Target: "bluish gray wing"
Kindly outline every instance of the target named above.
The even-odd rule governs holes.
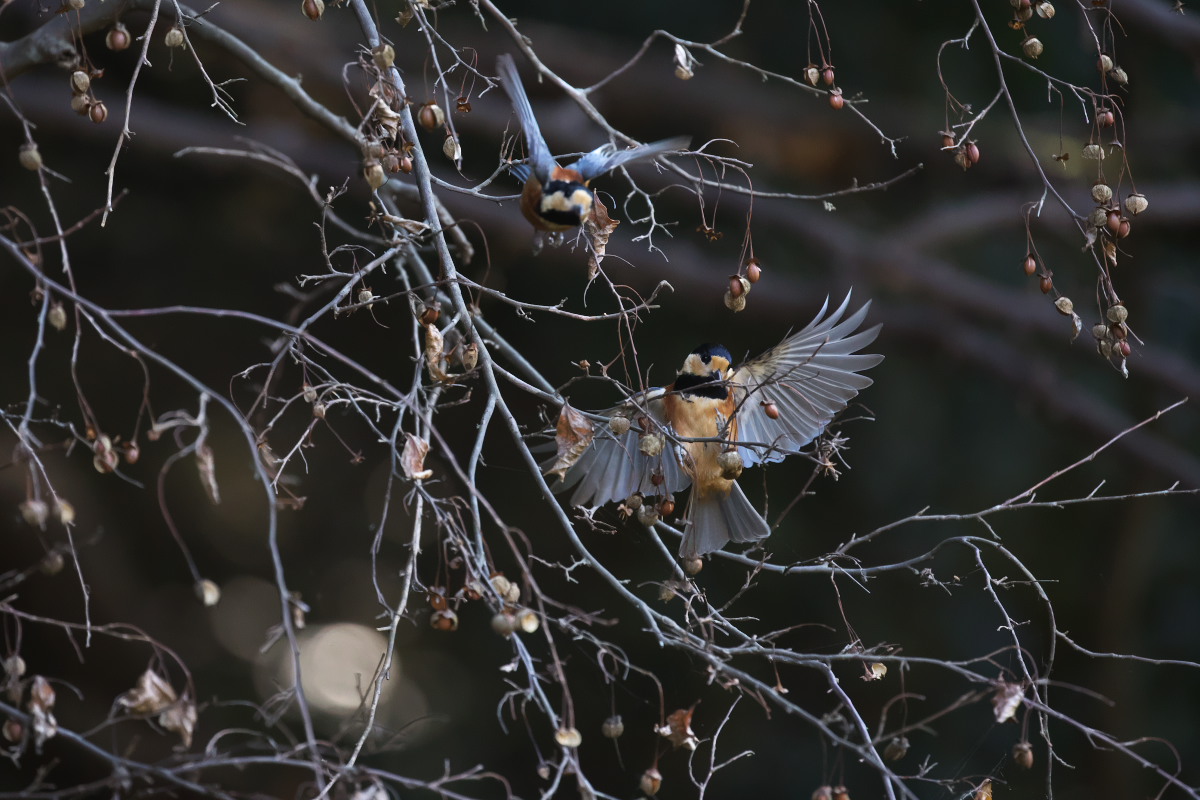
[[[632,402],[603,412],[608,417],[622,415],[632,419],[628,431],[617,435],[608,424],[598,425],[591,445],[567,471],[563,479],[551,487],[556,494],[574,489],[569,499],[571,505],[591,507],[625,499],[636,492],[652,495],[683,491],[690,483],[690,479],[683,471],[679,461],[678,448],[667,438],[661,453],[655,456],[646,455],[639,447],[644,434],[658,432],[663,422],[663,391],[659,389],[638,396]],[[649,416],[653,421],[648,427],[638,423],[641,416]],[[663,477],[661,485],[655,485],[652,478],[659,471]],[[551,459],[542,465],[548,470],[555,462]]]
[[[787,338],[774,348],[740,366],[732,377],[738,403],[738,441],[769,445],[738,447],[745,465],[778,461],[814,440],[858,392],[871,384],[872,380],[859,373],[881,362],[884,356],[857,352],[876,339],[880,325],[855,333],[866,317],[870,302],[842,321],[851,298],[848,293],[841,305],[826,317],[828,298],[816,316],[805,328]]]
[[[687,149],[691,141],[691,137],[681,136],[640,145],[626,149],[618,149],[611,144],[604,145],[586,154],[570,166],[581,174],[585,182],[635,160],[651,159],[664,154]]]
[[[528,159],[533,172],[542,183],[546,182],[556,163],[542,135],[512,56],[508,54],[502,54],[497,59],[497,69],[502,86],[509,97],[525,137]]]

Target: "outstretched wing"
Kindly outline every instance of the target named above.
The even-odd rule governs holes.
[[[542,135],[512,56],[508,54],[503,54],[497,57],[497,69],[502,86],[509,97],[525,137],[527,154],[533,173],[543,184],[549,180],[550,173],[557,165]]]
[[[842,321],[851,298],[848,293],[841,305],[827,317],[828,298],[812,322],[765,353],[738,367],[731,378],[737,402],[737,440],[760,445],[738,447],[745,465],[776,462],[814,440],[858,392],[871,384],[873,380],[857,373],[881,363],[883,355],[858,353],[876,338],[880,325],[855,333],[867,315],[869,302]]]
[[[570,166],[581,174],[585,183],[600,175],[636,160],[650,159],[671,152],[687,149],[692,137],[680,136],[619,150],[611,144],[607,144],[587,154]]]
[[[632,421],[629,429],[618,436],[609,425],[598,426],[591,445],[568,470],[562,480],[551,487],[556,494],[575,488],[569,500],[571,505],[596,506],[612,501],[624,500],[635,492],[651,495],[683,491],[690,483],[690,479],[682,470],[676,446],[667,438],[660,454],[650,457],[639,447],[643,435],[661,430],[664,424],[663,403],[664,390],[656,389],[634,397],[627,403],[604,412],[607,417],[624,416]],[[654,485],[653,477],[657,473],[664,477],[660,485]],[[652,422],[647,426],[638,420],[647,416]],[[553,459],[542,465],[546,470],[553,464]]]

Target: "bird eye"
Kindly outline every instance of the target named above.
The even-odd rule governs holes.
[[[711,355],[709,354],[705,354],[701,355],[701,360],[706,364],[710,363],[711,359]]]

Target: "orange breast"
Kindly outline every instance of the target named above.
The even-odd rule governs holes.
[[[670,393],[664,399],[666,415],[677,435],[687,438],[713,438],[721,435],[721,422],[731,416],[735,407],[733,398],[721,400]],[[683,449],[686,454],[682,466],[693,482],[693,491],[702,496],[712,493],[726,495],[730,492],[733,481],[723,478],[718,463],[718,457],[725,448],[725,444],[718,442],[684,442]],[[728,441],[736,441],[736,418],[733,418],[727,436]]]

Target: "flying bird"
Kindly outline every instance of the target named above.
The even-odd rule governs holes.
[[[779,461],[813,441],[859,392],[874,382],[860,373],[880,363],[884,356],[858,352],[876,339],[880,326],[858,331],[868,313],[869,303],[843,319],[850,302],[850,295],[827,317],[828,300],[809,325],[756,358],[734,368],[729,350],[718,344],[703,344],[688,355],[671,386],[646,390],[604,413],[610,425],[598,427],[589,445],[568,468],[547,469],[563,477],[553,488],[556,493],[573,489],[570,504],[591,507],[640,495],[669,495],[692,486],[679,555],[687,560],[720,549],[728,542],[750,542],[769,536],[769,524],[750,502],[736,481],[744,467]]]
[[[524,183],[520,203],[522,214],[539,231],[557,234],[577,228],[591,215],[594,195],[589,184],[595,178],[632,161],[648,159],[689,147],[690,137],[677,137],[620,150],[609,142],[586,154],[566,168],[558,164],[544,139],[511,55],[503,54],[497,59],[497,68],[502,86],[509,97],[525,137],[528,163],[512,166],[511,172]]]

